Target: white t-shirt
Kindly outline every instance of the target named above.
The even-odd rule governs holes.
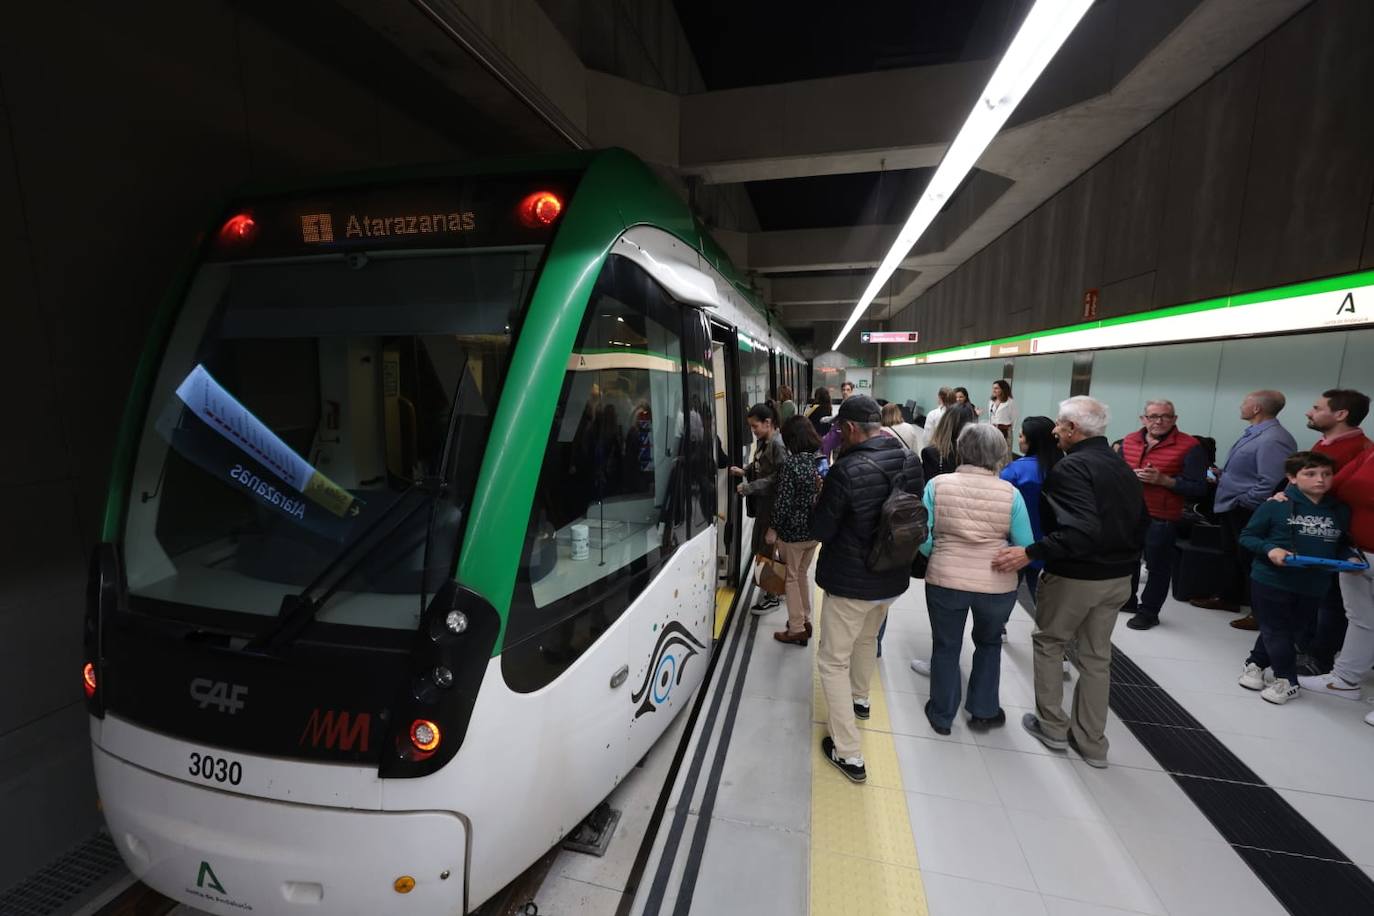
[[[988,422],[995,426],[1003,426],[1014,427],[1016,420],[1016,413],[1013,399],[1009,398],[1006,402],[1002,402],[995,399],[990,400],[987,413]]]
[[[927,436],[933,433],[940,419],[946,411],[946,406],[940,405],[932,409],[926,414],[925,429]]]

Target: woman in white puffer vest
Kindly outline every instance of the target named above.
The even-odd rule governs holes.
[[[993,571],[992,562],[998,551],[1008,545],[1027,546],[1034,540],[1026,505],[1017,488],[997,476],[1010,457],[1006,439],[994,426],[970,425],[961,432],[956,446],[960,461],[955,471],[930,480],[923,495],[930,519],[930,534],[921,550],[930,558],[926,578],[926,599],[932,632],[931,697],[924,710],[934,731],[947,736],[961,700],[960,658],[964,629],[970,611],[973,615],[974,654],[965,707],[970,715],[970,726],[984,728],[1003,724],[1006,718],[999,701],[1001,633],[1016,601],[1017,575]]]

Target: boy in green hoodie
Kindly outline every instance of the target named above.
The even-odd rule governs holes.
[[[1238,683],[1244,688],[1261,691],[1262,699],[1280,705],[1298,695],[1295,640],[1315,613],[1336,572],[1328,567],[1287,566],[1286,559],[1292,556],[1345,560],[1353,553],[1348,537],[1350,515],[1348,507],[1327,496],[1334,476],[1334,462],[1325,454],[1301,450],[1289,456],[1284,463],[1288,483],[1284,498],[1264,502],[1240,534],[1239,544],[1256,555],[1251,568],[1252,609],[1260,631]]]

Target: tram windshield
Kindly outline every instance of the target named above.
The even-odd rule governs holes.
[[[467,509],[503,380],[514,328],[534,278],[543,248],[528,244],[495,249],[382,251],[204,264],[191,288],[159,370],[133,473],[125,535],[125,558],[131,602],[139,609],[232,626],[245,614],[277,617],[285,597],[301,592],[343,555],[346,578],[316,615],[319,622],[405,629],[416,627],[425,601],[452,574]]]

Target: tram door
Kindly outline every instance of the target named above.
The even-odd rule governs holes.
[[[717,475],[717,578],[723,579],[727,570],[731,569],[731,548],[733,495],[727,468],[719,468]],[[714,420],[716,439],[726,455],[733,454],[729,442],[730,420],[728,375],[726,369],[725,348],[721,343],[713,341],[712,348],[715,405]]]
[[[738,359],[734,341],[736,336],[733,330],[712,323],[712,352],[715,408],[714,415],[715,433],[721,449],[729,458],[728,464],[738,464],[743,445],[738,427],[744,409],[738,402]],[[737,574],[740,567],[740,529],[743,516],[743,501],[734,491],[735,480],[729,476],[727,468],[719,468],[717,475],[717,561],[718,585],[724,589],[737,587]]]

